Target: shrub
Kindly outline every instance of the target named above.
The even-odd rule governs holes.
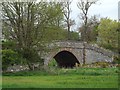
[[[107,62],[96,62],[91,64],[94,66],[98,66],[97,67],[99,66],[103,68],[105,68],[109,66],[109,63]]]
[[[118,56],[114,56],[113,59],[112,65],[113,64],[118,64],[119,63],[120,65],[120,58]]]
[[[57,63],[55,59],[53,59],[49,62],[48,66],[52,67],[50,66],[54,67],[52,66],[57,66]]]
[[[3,39],[2,44],[2,49],[9,49],[16,50],[17,48],[17,46],[15,42],[14,41],[6,40],[4,41]]]
[[[16,52],[10,49],[4,49],[6,50],[2,50],[2,69],[3,71],[7,70],[8,67],[15,64],[19,64],[21,60],[21,59],[20,55]]]

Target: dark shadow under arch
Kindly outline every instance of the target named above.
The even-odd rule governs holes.
[[[73,68],[77,62],[79,65],[79,61],[77,59],[71,52],[67,51],[62,51],[58,53],[54,56],[54,60],[55,59],[57,63],[60,68],[64,67],[65,68]]]

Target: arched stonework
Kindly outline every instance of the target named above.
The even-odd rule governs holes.
[[[50,51],[45,54],[44,57],[44,65],[47,66],[50,61],[56,54],[62,51],[66,51],[70,52],[76,57],[80,64],[83,64],[83,49],[84,45],[83,47],[83,42],[57,42],[55,47],[58,46],[56,47],[58,48],[54,48],[54,45],[50,45],[53,47],[50,47]],[[85,46],[85,54],[86,64],[92,63],[95,62],[105,61],[110,62],[113,60],[113,56],[116,55],[112,52],[103,48],[99,47],[95,45],[91,45],[86,43]]]
[[[54,58],[56,61],[58,66],[61,67],[68,68],[72,68],[76,66],[76,64],[80,64],[80,63],[76,57],[75,58],[75,54],[74,56],[71,52],[64,50],[65,51],[58,52],[54,57]]]
[[[63,51],[67,51],[71,53],[76,57],[80,64],[81,63],[82,63],[81,59],[82,61],[82,50],[77,51],[79,50],[75,49],[69,48],[59,48],[59,49],[51,52],[46,55],[47,58],[46,59],[44,63],[44,65],[49,65],[47,64],[51,61],[49,60],[53,60],[51,59],[58,53]]]

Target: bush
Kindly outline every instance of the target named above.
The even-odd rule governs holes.
[[[113,59],[112,65],[113,64],[118,64],[119,63],[120,65],[120,58],[118,56],[114,56]]]
[[[2,44],[2,49],[9,49],[16,50],[17,49],[16,44],[14,41],[6,40],[5,42],[3,39]]]
[[[19,64],[20,63],[22,58],[20,56],[18,53],[10,49],[4,49],[6,50],[2,50],[2,69],[3,71],[7,70],[8,67],[15,64]]]
[[[91,64],[94,66],[96,66],[99,67],[97,66],[104,68],[108,67],[109,65],[109,63],[107,62],[96,62]]]
[[[58,65],[57,64],[57,63],[55,59],[53,59],[49,62],[48,66],[52,67],[51,66],[53,67]]]

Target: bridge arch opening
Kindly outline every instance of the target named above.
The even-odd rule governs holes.
[[[80,64],[76,57],[75,58],[75,54],[74,56],[71,52],[67,51],[62,51],[58,53],[53,57],[55,59],[57,63],[60,68],[64,67],[65,68],[71,68],[75,67],[76,63],[79,64]]]

